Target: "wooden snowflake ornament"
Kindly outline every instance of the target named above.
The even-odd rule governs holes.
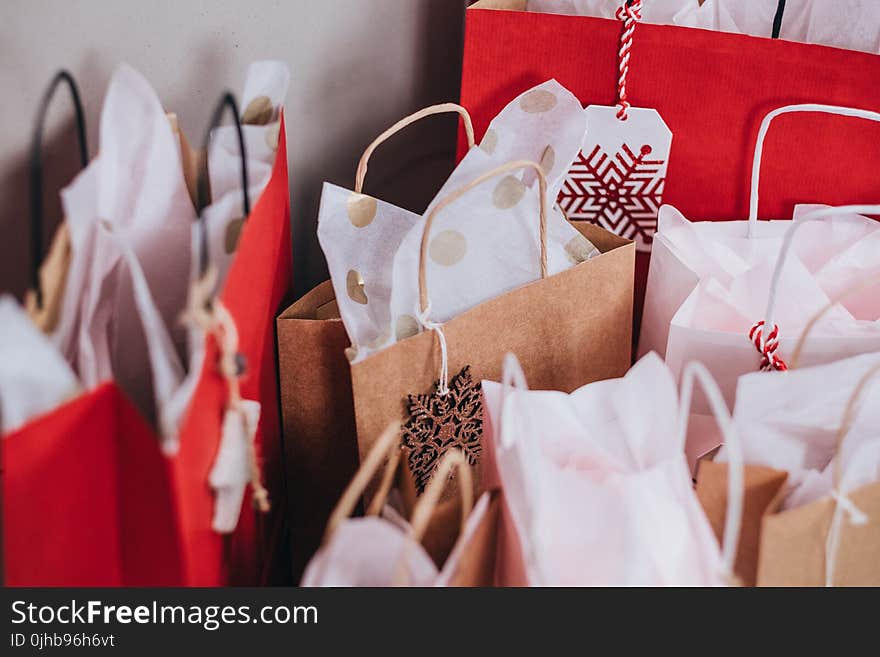
[[[441,459],[448,449],[457,448],[461,450],[471,465],[476,465],[481,454],[482,412],[481,383],[473,381],[469,366],[465,366],[451,381],[447,395],[439,394],[439,381],[435,382],[433,389],[429,394],[409,395],[406,403],[408,417],[403,429],[403,445],[409,449],[408,465],[414,476],[417,491],[421,493],[431,478]]]

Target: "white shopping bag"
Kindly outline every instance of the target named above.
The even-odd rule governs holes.
[[[850,206],[842,208],[798,209],[794,221],[757,221],[758,187],[763,139],[774,117],[790,112],[823,112],[880,121],[880,113],[813,105],[782,107],[769,114],[762,123],[755,154],[749,221],[691,222],[668,205],[662,209],[650,267],[639,349],[640,355],[654,350],[663,355],[677,377],[689,360],[703,361],[717,380],[729,405],[733,406],[738,376],[768,366],[783,367],[807,323],[839,293],[861,280],[871,279],[880,269],[880,225],[856,213],[878,212],[879,206]],[[802,364],[820,364],[880,348],[880,314],[874,291],[866,288],[823,316],[801,358]],[[704,433],[705,443],[688,446],[693,459],[718,445]],[[694,411],[705,416],[706,404],[699,400]],[[765,333],[762,321],[770,327]]]
[[[733,416],[743,443],[745,463],[768,466],[789,473],[780,505],[781,509],[795,508],[831,495],[833,491],[834,467],[840,467],[841,480],[846,486],[843,493],[880,481],[880,438],[876,430],[880,423],[880,389],[875,385],[866,387],[859,409],[849,409],[854,393],[861,381],[880,368],[880,351],[837,361],[829,364],[792,370],[770,378],[754,372],[740,378],[737,390],[737,402]],[[851,422],[845,441],[839,442],[841,426],[846,422]],[[716,460],[725,461],[728,455],[723,447]]]
[[[213,268],[215,289],[222,285],[234,253],[244,217],[242,207],[242,161],[235,127],[214,129],[208,153],[208,168],[213,202],[204,208],[201,225],[195,223],[196,214],[183,171],[185,140],[180,139],[149,83],[133,68],[123,65],[112,76],[102,113],[100,153],[62,194],[72,245],[72,260],[61,320],[54,339],[89,389],[112,377],[145,415],[155,421],[166,442],[165,451],[175,451],[177,429],[201,370],[204,348],[204,330],[183,322],[193,281],[199,280],[202,231],[206,237],[206,256]],[[245,125],[249,198],[257,200],[269,178],[275,155],[272,134],[277,135],[278,104],[286,92],[288,73],[280,62],[257,62],[250,67],[245,88],[264,107],[264,125]]]
[[[742,486],[741,478],[731,477],[729,519],[723,556],[694,493],[683,450],[692,388],[698,380],[709,394],[716,416],[735,453],[736,441],[727,409],[705,368],[697,363],[688,368],[680,402],[671,372],[654,353],[640,360],[624,378],[593,383],[568,394],[550,391],[529,391],[514,356],[506,357],[504,383],[482,382],[491,439],[486,447],[484,468],[501,488],[505,510],[501,521],[497,576],[500,584],[599,586],[720,585],[728,583],[737,545]]]

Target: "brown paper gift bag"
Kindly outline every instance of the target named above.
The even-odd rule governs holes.
[[[746,465],[745,470],[745,497],[736,572],[748,586],[880,586],[880,481],[845,494],[838,493],[805,505],[780,511],[787,476],[786,472],[758,465]],[[697,494],[718,537],[724,521],[727,479],[727,463],[701,462],[697,480]],[[868,371],[858,383],[844,413],[837,437],[837,454],[834,458],[832,490],[839,491],[841,478],[840,449],[852,423],[858,402],[870,379],[880,372],[880,366]]]
[[[438,468],[438,475],[416,501],[414,482],[409,477],[405,464],[405,448],[400,447],[399,438],[400,426],[391,424],[376,441],[332,512],[319,550],[306,570],[302,584],[306,586],[354,585],[359,586],[466,586],[487,584],[491,579],[495,552],[493,507],[489,494],[481,500],[473,516],[473,486],[470,467],[459,450],[449,450]],[[366,486],[385,462],[381,482],[363,519],[350,519]],[[445,503],[439,500],[453,473],[457,475],[459,496]],[[402,503],[401,516],[385,507],[392,488],[403,485],[399,498]],[[449,549],[443,554],[429,554],[429,544],[438,545],[437,533],[447,534]],[[412,518],[408,524],[402,516]]]
[[[442,571],[435,585],[447,587],[487,587],[493,585],[497,542],[499,503],[499,491],[485,494],[475,507],[472,503],[473,495],[472,474],[465,458],[460,451],[453,449],[446,453],[438,466],[436,474],[421,496],[416,497],[415,480],[408,466],[407,449],[403,448],[398,482],[404,499],[404,507],[412,520],[414,540],[418,540]],[[443,490],[450,487],[449,471],[453,465],[458,468],[459,476],[455,484],[459,496],[444,501],[440,500]],[[471,511],[478,518],[474,527],[469,526],[468,515]]]
[[[754,586],[757,580],[757,573],[761,532],[764,518],[777,512],[787,477],[785,472],[762,466],[746,465],[744,476],[744,497],[740,536],[734,571],[745,585]],[[728,494],[728,464],[701,459],[697,476],[697,496],[709,520],[716,537],[721,540],[725,520]]]
[[[463,509],[471,506],[469,501],[466,506],[460,503],[458,498],[442,500],[428,498],[428,491],[419,496],[413,474],[409,467],[408,450],[402,447],[396,482],[404,512],[407,517],[417,518],[416,510],[421,502],[423,508],[427,503],[430,513],[425,528],[419,531],[421,544],[437,565],[441,568],[453,554],[465,525],[462,514]],[[482,515],[476,527],[469,533],[466,544],[459,547],[454,556],[454,565],[443,580],[443,586],[460,587],[481,587],[493,585],[496,552],[499,505],[499,490],[488,495],[488,502],[485,510],[479,511]],[[376,500],[385,498],[385,491],[381,489],[371,502],[375,509]],[[473,487],[472,483],[470,497],[472,499]],[[442,492],[442,483],[437,489]]]
[[[736,573],[746,585],[771,586],[880,585],[880,482],[864,486],[844,496],[823,499],[791,509],[780,511],[788,478],[787,472],[760,465],[746,465],[744,477],[745,494]],[[719,537],[724,520],[727,477],[727,464],[705,460],[700,463],[697,478],[697,494],[715,532]],[[827,313],[849,297],[876,283],[871,280],[861,282],[839,293],[807,323],[792,353],[790,370],[796,369],[805,344],[812,330]],[[852,395],[846,405],[837,435],[838,455],[855,416],[862,393],[880,368],[869,368],[856,383]],[[833,490],[840,490],[840,458],[834,457]],[[848,522],[851,512],[868,520],[863,524]]]
[[[284,443],[287,468],[291,554],[294,579],[298,581],[307,562],[320,545],[325,526],[335,505],[358,468],[358,454],[349,362],[345,354],[351,343],[341,320],[331,281],[327,279],[282,312],[276,320]],[[469,114],[462,107],[447,103],[422,110],[400,121],[372,142],[361,157],[356,174],[355,193],[361,194],[369,156],[388,136],[421,119],[436,114],[456,111],[462,117],[470,145],[474,144]]]
[[[298,581],[306,564],[319,545],[330,513],[358,468],[358,458],[349,366],[345,353],[349,341],[337,310],[331,281],[325,281],[281,313],[276,322],[284,441],[292,566],[294,579]]]
[[[332,284],[327,280],[282,312],[277,321],[277,333],[288,495],[291,532],[291,556],[295,581],[299,580],[308,561],[320,545],[330,515],[358,468],[358,458],[349,364],[344,352],[350,343],[336,309]],[[491,569],[494,565],[494,532],[497,501],[492,499],[484,524],[474,537],[480,547],[462,556],[462,568],[468,571],[454,585],[463,586],[489,569],[489,573],[477,586],[491,583]],[[448,500],[439,506],[422,541],[428,553],[441,564],[452,548],[457,533],[447,530],[460,521],[459,506]],[[395,483],[401,492],[405,510],[411,512],[417,496],[414,482],[404,459]],[[478,566],[490,558],[491,566]]]
[[[489,171],[437,203],[427,217],[420,247],[419,289],[422,314],[429,308],[429,291],[426,284],[425,259],[433,223],[442,223],[442,210],[475,187],[499,175],[521,169],[535,170],[542,198],[536,229],[540,234],[542,279],[480,304],[445,323],[401,341],[350,366],[359,451],[362,458],[371,450],[373,440],[390,421],[407,420],[409,405],[413,410],[410,426],[404,429],[406,443],[416,443],[415,473],[424,483],[447,448],[458,447],[477,455],[482,432],[482,411],[478,385],[482,379],[499,380],[504,354],[515,352],[528,378],[537,388],[569,392],[592,381],[622,376],[630,365],[634,256],[634,243],[593,225],[577,225],[577,229],[602,253],[553,276],[546,276],[546,181],[539,164],[518,160]],[[442,384],[449,383],[451,404],[442,395]],[[367,487],[368,500],[375,488]],[[479,483],[479,467],[476,463],[476,478]]]

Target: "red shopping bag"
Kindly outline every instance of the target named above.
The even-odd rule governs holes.
[[[275,349],[275,316],[288,295],[292,274],[289,195],[285,129],[283,114],[280,119],[279,141],[272,175],[245,223],[236,254],[220,298],[234,318],[239,335],[239,349],[245,356],[248,371],[242,382],[242,397],[261,401],[261,412],[255,440],[262,467],[263,480],[271,496],[272,507],[269,514],[263,515],[250,508],[250,497],[246,496],[236,532],[225,542],[211,527],[214,499],[207,482],[218,447],[226,400],[226,383],[217,366],[218,354],[216,342],[209,341],[202,375],[181,430],[180,451],[174,460],[175,478],[178,485],[177,517],[183,532],[184,571],[187,583],[195,585],[269,583],[280,578],[279,564],[287,562],[286,549],[283,543],[285,510],[283,458]],[[226,569],[226,577],[217,578]]]
[[[737,219],[747,215],[749,169],[760,120],[772,109],[788,104],[811,102],[879,110],[880,106],[880,56],[834,48],[681,27],[639,24],[633,40],[628,77],[628,95],[633,107],[656,108],[674,135],[662,201],[674,205],[693,220]],[[616,103],[621,23],[615,20],[525,12],[523,0],[481,0],[467,9],[461,96],[461,102],[471,113],[476,134],[483,135],[491,119],[516,95],[553,77],[587,105],[612,105]],[[761,217],[791,218],[794,204],[807,202],[835,205],[872,202],[880,193],[880,182],[871,164],[880,159],[880,126],[857,120],[811,115],[797,119],[783,118],[766,143],[763,166],[767,181],[761,190]],[[637,254],[637,307],[641,309],[647,275],[648,253]],[[463,134],[459,137],[459,158],[467,151]]]
[[[15,586],[69,586],[170,585],[184,582],[178,550],[179,537],[172,513],[172,493],[166,459],[162,456],[152,430],[114,384],[106,383],[0,439],[3,447],[3,547],[6,585]]]
[[[289,289],[291,275],[288,176],[283,113],[279,118],[279,138],[271,177],[243,226],[236,254],[219,297],[234,319],[247,369],[241,384],[242,396],[262,403],[255,441],[265,484],[272,498],[272,511],[259,519],[246,494],[237,528],[231,536],[212,531],[214,496],[207,480],[219,447],[228,385],[218,369],[217,344],[208,336],[203,368],[180,431],[180,450],[172,458],[161,454],[158,436],[111,381],[32,421],[2,439],[3,564],[6,584],[67,586],[162,585],[211,586],[229,584],[256,584],[277,581],[283,560],[284,505],[276,363],[274,352],[274,318]]]

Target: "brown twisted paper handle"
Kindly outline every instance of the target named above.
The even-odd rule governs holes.
[[[825,553],[826,562],[825,567],[826,586],[833,586],[834,572],[840,536],[841,511],[846,511],[852,516],[861,518],[862,513],[840,489],[842,475],[841,450],[857,414],[857,409],[863,394],[873,378],[880,372],[880,363],[871,368],[861,377],[845,407],[840,426],[836,436],[832,474],[832,497],[835,502],[835,510],[826,540]],[[797,367],[808,337],[821,319],[833,308],[852,295],[878,284],[878,279],[869,279],[856,284],[837,295],[808,321],[792,353],[790,370]]]
[[[365,177],[367,172],[369,159],[376,148],[392,136],[404,128],[420,120],[429,116],[446,113],[458,113],[463,121],[469,148],[474,146],[475,142],[474,133],[471,117],[465,108],[455,103],[444,103],[427,107],[412,114],[402,119],[380,134],[365,150],[359,162],[356,173],[355,187],[354,191],[358,194],[362,193]]]
[[[546,177],[541,166],[534,162],[526,160],[518,160],[504,164],[481,175],[469,183],[452,192],[437,203],[427,215],[420,245],[419,266],[419,282],[420,306],[422,313],[426,312],[429,306],[429,300],[426,277],[426,265],[430,231],[438,213],[459,199],[468,192],[490,179],[504,173],[521,169],[529,168],[535,171],[538,179],[540,199],[539,218],[540,261],[541,277],[546,278],[548,274],[547,261],[547,213],[546,209],[547,183]]]
[[[454,449],[445,454],[432,478],[413,510],[410,522],[410,531],[399,558],[393,581],[395,586],[408,585],[408,573],[405,566],[411,545],[421,542],[444,490],[449,482],[452,471],[456,468],[458,475],[458,486],[461,498],[461,514],[459,536],[463,535],[473,504],[473,485],[471,471],[466,459],[460,450]]]
[[[387,463],[380,489],[374,497],[368,512],[369,515],[378,515],[390,490],[400,457],[400,422],[394,422],[387,427],[376,441],[348,486],[329,517],[322,542],[325,545],[329,543],[340,524],[351,516],[366,487],[387,456]]]

